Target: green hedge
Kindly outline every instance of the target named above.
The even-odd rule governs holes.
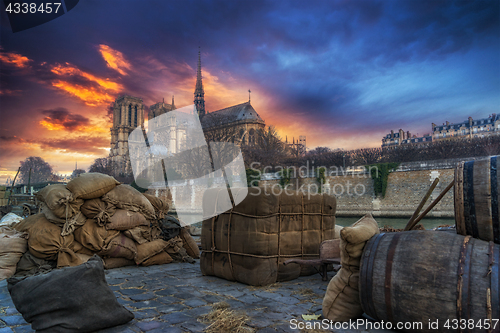
[[[398,167],[400,163],[393,162],[391,163],[385,163],[373,164],[365,167],[371,172],[371,176],[374,181],[374,191],[376,196],[380,195],[383,197],[385,197],[387,186],[389,173],[393,171]]]

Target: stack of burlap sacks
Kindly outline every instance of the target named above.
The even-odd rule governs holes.
[[[163,239],[161,222],[170,208],[165,201],[151,195],[141,193],[129,185],[121,184],[110,176],[97,173],[86,173],[72,180],[66,185],[59,184],[47,186],[36,195],[42,203],[42,212],[27,218],[14,226],[18,232],[27,233],[27,247],[31,256],[50,261],[56,261],[58,268],[82,264],[95,254],[102,258],[106,269],[131,265],[140,265],[145,266],[169,263],[173,261],[188,261],[199,257],[199,249],[186,228],[181,228],[178,236],[168,239]]]

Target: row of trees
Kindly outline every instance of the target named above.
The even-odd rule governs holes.
[[[487,136],[483,138],[444,140],[424,144],[404,145],[388,148],[368,148],[352,150],[333,150],[327,147],[318,147],[303,154],[299,154],[296,147],[289,147],[281,140],[274,127],[270,126],[255,132],[255,144],[247,144],[241,146],[246,168],[253,166],[262,170],[265,166],[267,171],[276,171],[282,167],[299,167],[305,165],[346,167],[356,165],[367,165],[379,163],[424,161],[457,158],[465,158],[495,155],[500,155],[500,135]],[[54,173],[52,167],[40,157],[31,156],[22,161],[18,183],[35,183],[60,180]],[[202,161],[198,151],[194,150],[180,155],[176,162],[178,167],[177,171],[185,177],[198,177],[206,173],[208,161]],[[133,182],[133,175],[117,175],[113,166],[108,158],[97,158],[87,171],[113,175],[121,182]],[[206,142],[221,142],[234,140],[235,134],[234,129],[229,128],[225,131],[213,132],[206,132]],[[234,158],[232,152],[212,151],[211,155],[216,155],[223,160]],[[71,179],[86,170],[78,169],[73,172]]]
[[[357,165],[367,165],[379,163],[406,162],[413,162],[446,159],[479,157],[500,154],[500,135],[494,135],[482,138],[462,139],[437,141],[425,144],[404,145],[388,148],[368,148],[345,151],[343,150],[332,150],[326,147],[319,147],[313,150],[309,151],[304,155],[300,157],[296,157],[286,158],[282,160],[283,165],[292,166],[299,166],[304,165],[308,162],[313,163],[317,166],[334,166],[341,167]]]

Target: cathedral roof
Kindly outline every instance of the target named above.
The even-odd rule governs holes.
[[[244,103],[240,104],[208,113],[201,118],[201,123],[204,128],[210,127],[219,126],[242,121],[243,122],[258,122],[265,123],[262,119],[258,114],[250,103],[249,101]]]

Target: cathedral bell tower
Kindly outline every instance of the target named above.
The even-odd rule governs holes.
[[[197,72],[197,78],[195,90],[194,95],[194,104],[196,108],[198,114],[200,118],[206,114],[205,108],[204,91],[202,82],[201,65],[201,53],[199,49],[199,54]]]
[[[113,126],[111,129],[111,147],[109,157],[116,174],[131,174],[131,168],[129,154],[128,136],[136,127],[141,126],[144,122],[144,107],[142,99],[126,95],[124,96],[119,96],[116,100],[113,107]]]

